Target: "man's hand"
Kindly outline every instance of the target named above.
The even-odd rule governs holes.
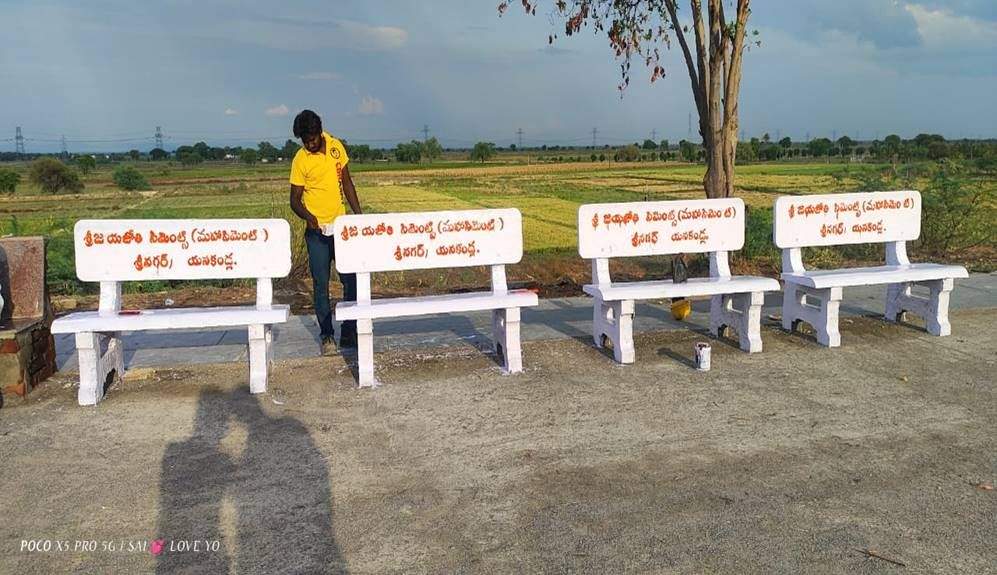
[[[309,217],[305,221],[308,229],[319,230],[320,226],[317,220],[313,215],[309,214]]]

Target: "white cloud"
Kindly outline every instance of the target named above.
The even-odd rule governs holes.
[[[969,48],[984,49],[997,46],[997,24],[968,16],[959,15],[943,9],[932,9],[910,4],[905,8],[913,17],[916,23],[918,32],[927,47],[945,51],[960,48]]]
[[[265,115],[273,117],[287,116],[289,114],[289,110],[287,106],[281,103],[280,105],[266,109],[265,111]]]
[[[238,110],[236,110],[232,108],[226,108],[224,111],[224,115],[227,116],[234,116],[239,114]]]
[[[371,52],[396,50],[407,43],[409,35],[405,29],[393,26],[375,26],[348,20],[319,21],[282,18],[233,18],[222,21],[190,24],[191,35],[209,38],[215,38],[251,44],[282,50],[297,51],[306,51],[332,48]]]
[[[399,48],[406,44],[408,37],[408,32],[402,28],[389,26],[373,26],[341,19],[338,23],[343,33],[357,49],[376,50],[390,50]]]
[[[298,78],[302,80],[329,81],[333,81],[343,79],[340,74],[333,72],[311,72],[311,73],[299,75]]]
[[[364,96],[361,101],[358,111],[361,115],[382,115],[384,111],[384,107],[383,103],[380,99],[370,96]]]

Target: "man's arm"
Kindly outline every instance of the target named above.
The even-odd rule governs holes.
[[[343,166],[342,179],[344,194],[354,214],[362,214],[359,201],[354,184],[350,175],[348,166]]]
[[[298,217],[305,221],[308,229],[319,229],[319,225],[316,217],[307,210],[302,201],[304,191],[304,187],[291,184],[290,196],[290,207]]]

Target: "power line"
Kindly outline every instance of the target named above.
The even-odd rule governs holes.
[[[68,155],[68,151],[66,141],[65,135],[63,135],[61,139],[61,152],[63,156],[64,156]]]
[[[428,125],[424,124],[422,131],[422,132],[424,136],[424,142],[428,141],[429,127]]]
[[[516,133],[518,137],[518,147],[522,149],[523,141],[523,132],[522,128],[519,128]]]
[[[652,129],[651,134],[651,141],[657,143],[656,132],[657,132],[656,129]]]
[[[15,152],[22,155],[25,154],[24,139],[22,132],[22,128],[19,126],[16,127],[15,146]]]
[[[592,147],[595,148],[597,147],[597,140],[598,128],[593,126],[592,131]]]
[[[162,131],[160,126],[156,126],[155,139],[156,148],[163,149],[163,136]]]

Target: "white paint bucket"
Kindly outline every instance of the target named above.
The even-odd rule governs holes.
[[[711,366],[711,347],[709,343],[703,342],[699,342],[695,344],[695,361],[696,369],[703,371],[709,371]]]

